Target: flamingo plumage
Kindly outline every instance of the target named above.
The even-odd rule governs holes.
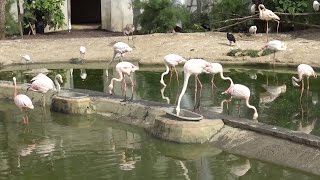
[[[116,57],[118,55],[120,55],[120,60],[118,61],[122,61],[122,59],[123,55],[127,52],[131,52],[133,49],[127,44],[123,42],[118,42],[113,45],[114,52],[113,57],[109,63],[107,65],[106,76],[108,76],[108,70],[109,66]]]
[[[267,10],[263,4],[261,4],[258,6],[259,12],[259,17],[262,21],[263,20],[267,22],[266,34],[267,32],[267,42],[268,40],[268,30],[269,26],[268,25],[268,21],[273,20],[277,22],[278,23],[277,26],[277,33],[278,35],[278,30],[280,21],[280,17],[275,14],[275,13],[268,9]]]
[[[232,98],[233,98],[241,100],[245,100],[246,106],[249,108],[253,109],[254,111],[253,119],[257,119],[258,117],[257,109],[253,106],[249,104],[250,94],[250,89],[248,87],[241,84],[235,84],[231,83],[230,87],[225,91],[221,94],[226,94],[231,95],[230,102]]]
[[[16,79],[17,78],[13,77],[14,91],[13,95],[13,99],[15,104],[20,110],[24,112],[23,122],[24,124],[28,124],[27,108],[28,109],[34,109],[34,106],[31,100],[27,95],[21,94],[17,94],[16,83]]]
[[[213,74],[211,81],[212,85],[213,86],[217,87],[216,86],[214,83],[214,78],[215,74],[218,74],[219,72],[221,79],[225,80],[229,80],[231,84],[233,83],[232,79],[229,77],[225,77],[223,74],[223,68],[221,64],[219,63],[211,63],[211,67],[209,69],[208,67],[208,72],[212,74]]]
[[[123,93],[125,97],[124,100],[125,102],[126,100],[126,83],[124,79],[124,75],[125,75],[129,76],[131,84],[131,90],[132,94],[131,96],[131,100],[133,100],[133,90],[134,84],[132,79],[131,74],[132,73],[139,69],[140,68],[136,66],[129,62],[121,62],[116,65],[116,72],[117,72],[119,77],[117,78],[112,78],[110,83],[108,87],[109,87],[109,91],[110,95],[113,95],[113,87],[114,81],[119,81],[117,82],[123,81],[124,83]]]
[[[182,90],[179,96],[177,105],[176,109],[176,113],[178,117],[181,109],[180,108],[181,99],[185,93],[188,83],[188,81],[191,75],[195,75],[195,93],[197,90],[197,80],[199,83],[201,88],[202,86],[202,85],[198,77],[199,74],[204,73],[209,73],[209,70],[207,69],[211,68],[211,64],[208,62],[202,59],[189,59],[184,65],[184,82]]]
[[[169,73],[170,70],[171,74],[170,77],[170,81],[171,83],[172,74],[172,70],[173,68],[176,74],[177,82],[179,83],[177,70],[176,70],[175,66],[178,66],[176,65],[181,64],[186,62],[188,61],[179,55],[175,54],[169,54],[165,56],[163,60],[166,68],[166,71],[162,73],[160,83],[164,86],[166,86],[163,79],[165,75]]]
[[[283,51],[287,49],[287,47],[286,43],[282,42],[278,40],[273,40],[271,41],[270,41],[267,43],[266,44],[263,48],[264,50],[264,48],[267,49],[272,50],[274,54],[273,59],[273,65],[275,65],[275,53],[278,51]]]
[[[307,88],[309,91],[309,77],[312,76],[315,78],[317,78],[317,75],[311,66],[307,64],[300,64],[297,68],[298,78],[297,78],[293,76],[292,78],[292,82],[294,86],[301,86],[296,82],[302,82],[301,87],[303,91],[304,88],[304,81],[303,79],[306,75],[307,79]]]

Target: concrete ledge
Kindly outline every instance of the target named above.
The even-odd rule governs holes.
[[[293,131],[285,128],[264,124],[265,123],[254,122],[249,120],[243,119],[233,119],[229,117],[228,116],[228,120],[223,118],[223,122],[227,125],[231,126],[231,127],[249,130],[269,135],[280,138],[289,140],[298,143],[316,147],[319,148],[320,146],[320,137],[313,135],[302,133],[303,132]]]
[[[213,120],[204,119],[200,121],[195,122],[187,121],[182,121],[172,120],[168,118],[161,116],[163,117],[157,117],[154,123],[153,127],[149,128],[148,131],[156,137],[166,140],[179,143],[202,143],[206,142],[222,128],[224,124],[223,124],[222,120],[217,119]]]

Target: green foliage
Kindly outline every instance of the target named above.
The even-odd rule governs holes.
[[[307,10],[308,4],[313,4],[308,0],[300,0],[296,1],[290,0],[273,0],[274,3],[277,11],[281,12],[285,12],[291,14],[305,12]]]
[[[19,27],[18,22],[14,19],[12,14],[10,13],[10,9],[14,2],[15,4],[15,1],[13,0],[7,0],[6,3],[5,12],[6,10],[5,15],[5,32],[7,35],[11,35],[18,34],[19,32]]]
[[[40,19],[39,18],[43,20],[45,25],[48,25],[50,29],[53,28],[55,29],[60,28],[64,25],[64,16],[61,8],[62,4],[63,6],[64,0],[26,0],[24,4],[24,8],[25,12],[24,15],[25,24],[28,25],[28,23],[35,24],[35,22]]]
[[[187,10],[183,7],[178,5],[174,5],[171,0],[152,0],[146,1],[134,0],[133,5],[134,8],[143,9],[143,12],[137,17],[140,24],[143,32],[149,33],[162,32],[166,32],[171,30],[175,27],[177,22],[181,21],[183,25],[188,19],[189,14]]]
[[[189,32],[202,32],[207,30],[200,25],[205,24],[210,24],[209,15],[208,13],[199,13],[196,11],[192,13],[190,13],[189,18],[189,20],[183,24],[184,28],[184,31]]]
[[[250,1],[238,0],[223,0],[214,4],[211,10],[210,14],[210,18],[213,23],[212,22],[212,27],[217,28],[229,25],[235,23],[233,22],[226,22],[228,23],[223,22],[224,20],[229,19],[245,16],[249,14],[249,8],[248,10],[249,2]],[[239,25],[237,28],[241,28],[240,26],[245,26],[243,25]]]

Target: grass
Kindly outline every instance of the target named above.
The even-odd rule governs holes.
[[[273,53],[273,51],[268,49],[264,49],[262,52],[262,54],[260,50],[248,49],[244,50],[238,49],[234,49],[230,50],[227,54],[229,56],[233,56],[233,57],[237,56],[240,57],[247,56],[255,58],[254,57],[266,56]]]

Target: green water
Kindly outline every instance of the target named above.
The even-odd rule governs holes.
[[[33,180],[42,179],[123,179],[127,180],[156,179],[198,179],[202,180],[215,179],[238,179],[237,175],[242,175],[241,179],[298,179],[319,179],[319,177],[289,168],[263,162],[227,153],[208,145],[185,145],[168,143],[151,137],[142,129],[120,123],[114,120],[96,115],[80,116],[51,112],[38,106],[33,110],[29,112],[29,125],[21,125],[22,114],[10,100],[0,100],[0,179],[28,179]],[[237,171],[240,167],[244,171]]]

